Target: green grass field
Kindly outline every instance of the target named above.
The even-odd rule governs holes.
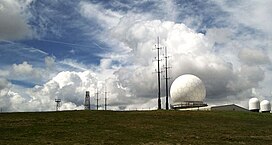
[[[272,144],[272,114],[267,114],[244,112],[225,112],[203,111],[137,111],[125,112],[103,111],[69,111],[65,112],[51,112],[29,113],[4,113],[0,114],[0,144],[89,144],[126,144],[124,145],[135,144],[149,145],[154,144],[195,144],[233,144],[258,145],[263,144],[265,145]]]

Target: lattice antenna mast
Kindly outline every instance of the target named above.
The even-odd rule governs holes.
[[[61,106],[61,99],[55,99],[56,105],[56,111],[59,111]]]
[[[99,98],[98,87],[97,90],[95,94],[96,96],[96,103],[97,101],[96,107],[98,111],[99,103]]]
[[[165,47],[165,57],[164,55],[165,61],[165,67],[164,65],[165,73],[165,79],[164,77],[165,81],[166,93],[166,110],[169,110],[169,91],[168,82],[170,78],[169,76],[168,78],[168,69],[170,69],[170,67],[168,67],[168,60],[169,56],[167,54],[167,47]]]
[[[84,107],[85,105],[85,110],[90,110],[90,98],[89,91],[86,91],[85,102]]]
[[[160,91],[161,85],[160,87],[161,83],[160,85],[161,81],[160,83],[161,78],[160,76],[161,72],[160,69],[160,60],[161,62],[160,55],[160,50],[161,50],[159,41],[159,37],[157,37],[157,47],[155,44],[155,46],[157,50],[157,59],[156,57],[157,65],[158,65],[157,68],[157,72],[156,72],[158,76],[158,109],[161,109],[161,89]]]

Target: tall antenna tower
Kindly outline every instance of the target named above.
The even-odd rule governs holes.
[[[95,94],[96,96],[96,103],[97,101],[96,107],[98,111],[99,103],[98,105],[99,101],[99,98],[98,87],[97,90]]]
[[[104,103],[105,107],[104,105],[105,108],[103,109],[107,110],[107,93],[108,95],[106,84],[105,82],[105,90],[104,94],[105,92],[104,96],[105,94],[104,99],[105,102]]]
[[[169,77],[168,76],[168,69],[171,67],[168,67],[168,60],[169,56],[167,54],[167,47],[165,47],[165,58],[164,56],[165,60],[165,67],[164,65],[165,73],[165,80],[166,94],[166,110],[169,110],[169,93],[168,80],[171,78]]]
[[[156,72],[158,75],[158,109],[161,109],[161,92],[160,87],[161,89],[160,82],[160,78],[161,80],[160,73],[161,75],[160,66],[160,60],[161,62],[160,57],[160,51],[161,49],[159,45],[159,37],[157,37],[157,47],[155,44],[155,46],[157,50],[157,59],[156,57],[157,65],[158,65],[157,68],[157,72]]]
[[[59,110],[61,106],[61,99],[55,99],[56,105],[56,111],[60,111]]]
[[[85,105],[85,110],[90,110],[90,98],[89,91],[86,91],[85,102],[84,107]]]

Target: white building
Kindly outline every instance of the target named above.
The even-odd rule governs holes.
[[[177,110],[185,111],[189,110],[193,110],[198,111],[196,110],[207,111],[250,111],[247,109],[242,107],[235,104],[229,104],[225,105],[211,106],[201,107],[189,108],[179,109]]]
[[[263,100],[260,104],[260,112],[265,113],[270,113],[271,109],[271,105],[269,101],[267,100]]]

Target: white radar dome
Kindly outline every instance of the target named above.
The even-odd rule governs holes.
[[[259,112],[260,106],[260,101],[256,98],[251,98],[249,101],[249,110],[252,111]]]
[[[182,102],[189,102],[193,101],[198,102],[203,102],[206,96],[206,90],[203,82],[196,76],[189,74],[184,74],[186,75],[182,75],[175,79],[171,86],[170,91],[171,98],[173,103],[173,105],[178,104]]]
[[[269,101],[267,100],[263,100],[262,102],[261,100],[260,107],[261,112],[270,112],[271,110],[271,105]]]

